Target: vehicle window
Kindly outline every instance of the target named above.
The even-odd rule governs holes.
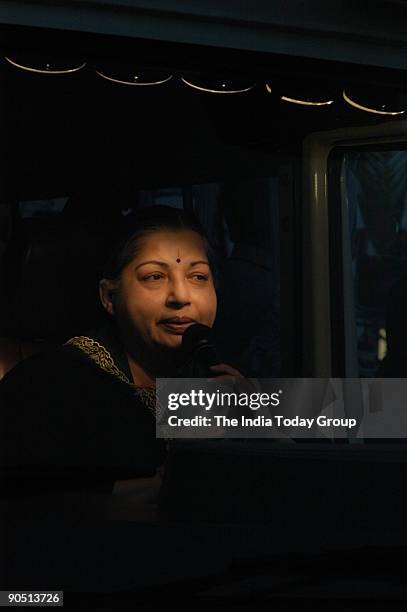
[[[395,377],[404,376],[402,361],[407,349],[407,339],[405,319],[407,298],[407,150],[359,150],[344,152],[341,170],[342,198],[342,256],[344,292],[350,295],[351,307],[345,310],[345,355],[347,375],[364,377],[385,376]]]
[[[59,197],[45,200],[25,201],[19,202],[19,213],[21,218],[25,219],[30,218],[51,217],[62,213],[69,197]]]
[[[186,185],[177,187],[135,190],[133,196],[122,201],[118,216],[125,217],[137,208],[161,204],[192,210],[203,226],[216,255],[217,271],[218,312],[214,329],[219,352],[224,362],[229,363],[248,376],[257,377],[270,377],[280,375],[280,254],[279,231],[279,178],[275,176]],[[97,285],[95,254],[98,248],[100,233],[110,232],[109,224],[98,229],[102,215],[93,209],[87,210],[88,203],[85,199],[61,198],[20,202],[18,208],[24,227],[15,229],[16,233],[23,231],[21,246],[24,257],[23,280],[17,282],[14,307],[17,331],[21,330],[28,336],[42,337],[49,341],[75,334],[74,322],[80,320],[81,329],[87,328],[97,310],[93,301],[98,297],[89,285]],[[87,297],[87,321],[82,321],[83,313],[67,300],[64,290],[66,278],[73,276],[73,282],[81,285],[81,295]],[[37,286],[43,277],[49,296],[47,307],[50,312],[45,320],[38,321],[37,313],[45,312],[39,303],[45,292],[32,291],[33,286]],[[22,305],[35,303],[36,307],[29,318]],[[63,280],[53,272],[55,266],[64,271]],[[75,273],[71,268],[75,260]]]
[[[183,208],[183,195],[182,188],[161,188],[163,189],[147,190],[142,190],[139,192],[138,205],[140,207],[152,205],[158,205],[162,204],[172,206],[176,208]]]

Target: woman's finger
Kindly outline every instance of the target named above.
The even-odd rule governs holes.
[[[237,370],[231,366],[227,364],[222,363],[209,367],[215,373],[219,373],[221,376],[216,376],[216,380],[224,382],[234,386],[236,391],[244,393],[249,393],[253,392],[257,389],[250,380],[246,378]]]
[[[234,386],[236,382],[236,377],[228,374],[224,374],[226,375],[222,375],[215,377],[217,378],[208,378],[207,381],[213,383],[214,381],[223,383],[228,384],[232,386]]]
[[[222,363],[216,365],[210,366],[210,369],[215,372],[223,373],[228,374],[232,376],[238,377],[242,377],[242,374],[237,370],[231,366],[227,364]]]

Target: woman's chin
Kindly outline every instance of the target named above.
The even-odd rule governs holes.
[[[182,335],[168,335],[168,337],[163,338],[159,338],[156,345],[163,349],[171,350],[178,349],[181,347],[182,343]]]
[[[174,336],[165,343],[165,346],[170,349],[178,349],[181,347],[182,343],[182,335],[178,335],[180,336]]]

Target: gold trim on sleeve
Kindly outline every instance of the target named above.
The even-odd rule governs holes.
[[[109,351],[101,344],[92,338],[85,336],[75,336],[66,342],[67,345],[73,345],[80,349],[102,369],[106,372],[113,375],[118,378],[123,382],[129,385],[133,385],[126,375],[117,367]]]
[[[150,410],[154,413],[156,408],[156,396],[155,389],[140,387],[131,382],[127,376],[116,365],[109,351],[101,344],[94,339],[86,336],[76,336],[64,343],[67,345],[73,345],[83,352],[103,370],[109,374],[114,376],[126,384],[133,388],[142,401],[146,406]]]

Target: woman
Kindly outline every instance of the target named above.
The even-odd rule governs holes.
[[[70,339],[65,345],[48,354],[34,357],[23,362],[6,376],[0,387],[2,428],[0,433],[3,462],[14,476],[16,469],[20,478],[18,486],[53,489],[57,481],[64,488],[100,483],[110,490],[114,483],[114,492],[138,490],[138,484],[148,485],[150,481],[134,481],[153,477],[164,460],[163,442],[155,439],[155,378],[177,376],[183,332],[195,322],[211,327],[214,323],[217,305],[212,252],[203,231],[195,219],[183,211],[165,206],[144,208],[132,218],[128,218],[113,242],[100,285],[100,299],[108,316],[106,323],[96,332]],[[224,364],[213,366],[214,374],[223,377],[240,376],[236,370]]]

